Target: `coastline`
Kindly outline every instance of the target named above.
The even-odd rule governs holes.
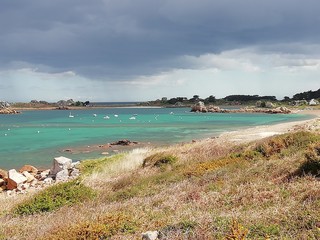
[[[224,142],[245,143],[263,139],[263,138],[286,133],[299,130],[311,130],[314,128],[320,128],[320,110],[304,110],[297,113],[298,114],[304,114],[313,116],[313,118],[308,120],[297,121],[282,123],[271,125],[266,125],[258,126],[251,128],[243,129],[235,131],[228,132],[222,133],[219,137],[220,140]]]
[[[203,137],[192,141],[195,142],[203,142],[209,140],[217,141],[223,144],[232,143],[246,143],[277,135],[286,133],[298,130],[307,130],[312,126],[320,128],[320,120],[317,119],[320,118],[320,110],[306,110],[296,113],[301,114],[309,115],[313,117],[312,119],[273,124],[274,125],[263,125],[252,127],[240,129],[240,130],[224,132],[216,136],[207,137]],[[91,144],[89,148],[85,146],[76,147],[62,150],[61,153],[67,152],[72,154],[73,153],[82,153],[97,152],[101,152],[101,157],[108,155],[112,155],[123,152],[127,152],[132,150],[146,147],[159,148],[166,146],[159,144],[147,142],[140,142],[136,145],[122,146],[112,146],[109,144],[104,143],[92,145]],[[180,142],[173,145],[185,144],[187,142]],[[319,121],[319,123],[315,122]]]

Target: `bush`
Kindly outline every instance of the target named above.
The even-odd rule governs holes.
[[[81,222],[71,226],[67,226],[51,233],[51,235],[47,235],[44,239],[48,240],[53,239],[68,239],[72,240],[98,239],[109,239],[113,236],[117,234],[131,234],[136,232],[138,224],[132,219],[132,215],[128,215],[123,213],[115,212],[117,213],[110,213],[106,215],[98,217],[99,218],[94,221]]]
[[[30,199],[25,202],[18,205],[13,209],[13,213],[19,215],[30,215],[38,213],[46,212],[50,212],[60,208],[63,206],[67,206],[71,205],[88,200],[94,197],[95,195],[94,191],[90,188],[84,185],[76,180],[57,184],[47,188],[36,194]]]
[[[143,163],[143,167],[153,166],[158,167],[163,167],[166,165],[171,165],[177,161],[177,157],[173,155],[168,154],[161,152],[162,153],[157,153],[150,156],[144,159]]]
[[[305,162],[302,163],[298,171],[301,174],[310,174],[315,176],[318,177],[320,176],[320,142],[316,142],[318,143],[311,144],[306,152],[305,157],[306,158]]]

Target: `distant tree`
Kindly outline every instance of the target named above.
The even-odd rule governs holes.
[[[285,102],[286,102],[290,101],[290,97],[286,96],[285,96],[282,101]]]
[[[292,99],[295,100],[307,100],[316,99],[320,98],[320,89],[319,89],[315,91],[309,91],[295,94]]]
[[[90,101],[85,101],[84,104],[84,106],[86,106],[90,105]]]
[[[205,102],[213,103],[217,101],[216,100],[215,96],[211,95],[209,97],[205,99]]]

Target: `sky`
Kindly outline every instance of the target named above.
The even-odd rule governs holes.
[[[45,100],[51,102],[71,98],[77,101],[145,101],[165,97],[191,97],[196,94],[203,98],[213,95],[220,98],[233,94],[254,94],[275,96],[279,99],[296,93],[320,88],[320,0],[197,0],[54,0],[1,0],[0,7],[0,100],[15,101]]]

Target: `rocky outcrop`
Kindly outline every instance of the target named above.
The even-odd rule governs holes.
[[[191,111],[194,112],[208,112],[208,111],[205,105],[202,101],[197,102],[194,106],[193,104]]]
[[[18,114],[19,112],[11,108],[3,108],[5,109],[0,109],[0,114]]]
[[[53,166],[49,169],[41,171],[31,165],[24,165],[18,172],[14,169],[7,171],[0,169],[0,193],[6,191],[8,195],[13,195],[17,193],[24,193],[32,189],[40,189],[44,187],[58,182],[71,180],[79,176],[80,174],[79,166],[80,162],[72,162],[72,160],[64,157],[58,157],[53,160]]]
[[[289,114],[293,112],[289,109],[285,107],[269,108],[250,108],[230,109],[223,109],[217,106],[215,106],[209,105],[208,108],[201,102],[198,103],[192,107],[191,112],[202,112],[221,113],[258,113],[277,114]]]
[[[126,146],[138,144],[138,142],[134,141],[126,140],[128,139],[122,139],[124,140],[120,140],[116,142],[111,143],[110,145],[117,145]]]
[[[0,101],[0,114],[15,114],[19,113],[19,112],[11,108],[10,104],[8,102]]]

